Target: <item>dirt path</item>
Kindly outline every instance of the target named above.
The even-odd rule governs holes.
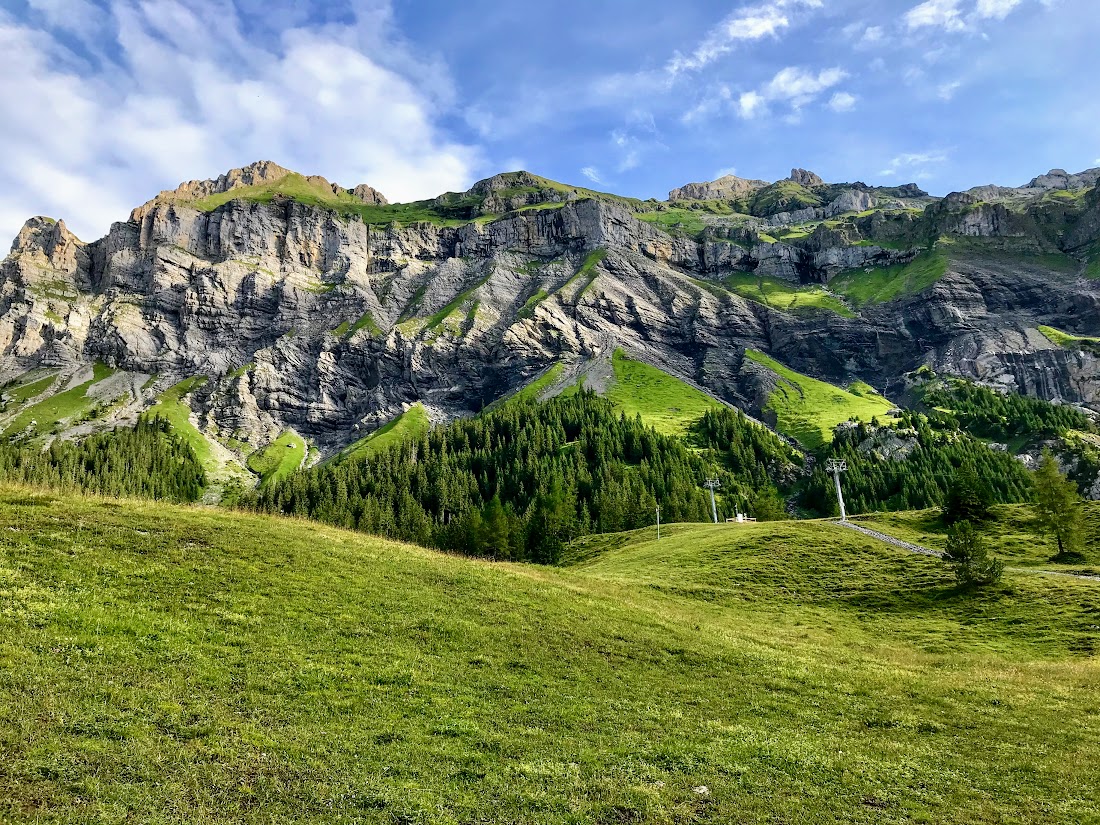
[[[942,558],[944,554],[940,551],[903,541],[894,537],[849,521],[838,521],[830,522],[838,526],[857,531],[870,537],[912,553]],[[1005,570],[1010,572],[1072,578],[1091,581],[1100,581],[1100,576],[1096,576],[1030,568],[1006,567]]]

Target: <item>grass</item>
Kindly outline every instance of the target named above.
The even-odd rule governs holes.
[[[502,404],[532,400],[538,400],[541,394],[559,381],[565,367],[560,363],[556,363],[535,379],[512,394],[492,403],[488,408],[494,408]]]
[[[826,310],[847,317],[856,316],[841,300],[822,287],[800,285],[765,276],[760,276],[749,273],[735,273],[728,276],[723,282],[730,290],[743,297],[779,310],[796,314]]]
[[[97,403],[95,399],[87,395],[87,391],[95,384],[114,374],[116,370],[96,361],[94,365],[92,379],[72,388],[55,394],[20,411],[4,429],[5,433],[20,433],[26,430],[33,420],[36,434],[45,434],[66,423],[71,422],[85,415],[93,409]]]
[[[948,263],[947,256],[940,250],[922,253],[910,263],[868,270],[852,270],[838,275],[829,282],[830,289],[843,295],[856,306],[888,302],[907,295],[915,295],[927,289],[946,274]]]
[[[427,319],[424,328],[430,331],[440,326],[452,313],[460,308],[470,299],[474,292],[488,281],[492,273],[480,279],[477,283],[461,292],[443,307]]]
[[[160,395],[156,402],[145,415],[158,416],[168,421],[174,433],[186,441],[190,446],[208,474],[218,471],[220,464],[207,438],[190,420],[191,408],[182,397],[207,383],[207,377],[195,376],[179,382]]]
[[[248,467],[260,476],[261,487],[282,479],[299,469],[306,457],[306,441],[295,432],[288,430],[264,448],[252,454],[248,459]]]
[[[1095,616],[1100,585],[1010,574],[1002,586],[972,595],[956,593],[943,566],[825,524],[669,526],[658,544],[650,531],[596,538],[581,566],[553,569],[475,562],[315,524],[208,509],[75,498],[7,489],[0,491],[0,820],[74,824],[128,820],[149,823],[687,823],[1094,823],[1095,766],[1100,758],[1100,666]]]
[[[563,285],[560,291],[566,290],[581,280],[585,281],[584,286],[574,294],[574,300],[579,299],[594,283],[598,274],[595,270],[599,263],[606,258],[607,253],[606,249],[597,249],[588,253],[575,274]]]
[[[723,407],[721,403],[690,385],[647,363],[629,358],[617,349],[613,355],[614,382],[606,391],[606,397],[630,417],[639,415],[646,424],[665,434],[683,435],[691,423],[701,417],[706,410]]]
[[[525,319],[532,316],[537,305],[548,297],[548,292],[541,288],[529,297],[522,308],[517,312],[517,318],[521,319]]]
[[[1067,349],[1086,350],[1095,354],[1100,354],[1100,338],[1094,337],[1073,335],[1049,326],[1040,325],[1037,330],[1054,344]]]
[[[416,403],[400,414],[367,436],[355,442],[338,455],[338,460],[367,457],[392,445],[408,440],[418,439],[430,430],[431,423],[422,404]]]
[[[382,331],[373,318],[371,313],[367,311],[354,322],[343,322],[331,332],[336,336],[342,338],[346,337],[349,338],[353,336],[362,329],[366,329],[371,336],[379,335]]]
[[[24,383],[15,385],[2,392],[9,397],[11,404],[21,405],[44,392],[51,386],[56,379],[56,373],[52,373],[43,377],[34,377]]]
[[[857,418],[866,422],[877,416],[885,421],[885,416],[894,406],[884,398],[868,393],[865,384],[857,384],[854,391],[849,391],[794,371],[760,352],[747,349],[746,357],[774,372],[780,379],[768,402],[768,407],[775,415],[779,432],[797,439],[806,449],[815,450],[831,442],[834,428],[842,422]]]
[[[998,505],[992,508],[993,519],[982,529],[990,551],[1012,565],[1048,569],[1084,569],[1096,575],[1100,574],[1100,503],[1086,502],[1084,506],[1085,524],[1085,564],[1062,565],[1054,564],[1049,560],[1057,554],[1057,543],[1037,528],[1034,509],[1029,505]],[[940,550],[945,548],[948,527],[942,522],[939,510],[920,511],[870,514],[854,517],[855,521],[910,542]]]
[[[703,216],[707,213],[700,210],[675,207],[669,207],[658,211],[642,212],[635,215],[641,220],[654,225],[668,232],[680,232],[694,237],[699,235],[706,227],[707,223]]]

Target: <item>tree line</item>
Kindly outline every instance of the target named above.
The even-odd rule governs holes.
[[[174,434],[168,422],[160,417],[142,418],[136,426],[92,435],[81,441],[55,440],[45,449],[39,444],[23,441],[0,440],[0,480],[44,486],[67,491],[79,490],[97,494],[122,497],[142,497],[184,502],[196,501],[201,495],[206,482],[204,469],[188,443]]]
[[[244,497],[240,505],[256,510],[306,516],[340,526],[448,550],[498,559],[554,563],[569,540],[588,533],[629,530],[652,524],[659,504],[665,521],[704,521],[710,518],[709,496],[701,485],[707,477],[718,477],[724,492],[719,517],[733,516],[734,507],[758,504],[764,517],[783,514],[782,503],[765,469],[770,461],[777,468],[788,462],[789,449],[773,434],[752,424],[739,413],[727,410],[707,415],[696,434],[710,448],[692,449],[683,439],[659,434],[640,420],[620,414],[608,400],[584,390],[543,402],[517,401],[479,415],[437,427],[421,438],[392,446],[372,456],[333,462],[292,475]]]

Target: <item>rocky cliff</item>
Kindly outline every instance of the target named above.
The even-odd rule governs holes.
[[[684,186],[675,202],[633,201],[514,172],[428,202],[390,205],[369,186],[347,189],[263,163],[161,194],[91,244],[77,240],[60,221],[30,219],[0,266],[0,380],[46,374],[59,376],[47,394],[64,390],[95,361],[150,380],[126,383],[102,424],[127,420],[185,378],[205,377],[186,397],[197,425],[212,441],[243,456],[290,428],[309,438],[321,456],[336,451],[418,402],[437,420],[469,414],[519,388],[555,363],[581,364],[621,348],[755,414],[767,401],[767,380],[744,357],[745,348],[761,350],[795,369],[845,385],[856,378],[888,391],[921,364],[1047,398],[1100,409],[1100,360],[1065,340],[1098,335],[1100,200],[1090,175],[1037,177],[1032,196],[984,200],[970,193],[932,200],[916,187],[882,190],[860,184],[827,184],[803,169],[777,184],[749,181]],[[779,213],[759,198],[773,187],[785,198],[812,197],[816,205]],[[39,400],[11,398],[0,426],[9,426],[21,404]],[[727,192],[733,205],[714,202],[715,192]],[[1056,342],[1038,328],[1067,333]]]

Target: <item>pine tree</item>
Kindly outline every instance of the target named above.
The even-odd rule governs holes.
[[[1059,550],[1054,560],[1070,561],[1079,559],[1083,543],[1083,531],[1081,501],[1076,485],[1062,474],[1050,450],[1044,450],[1037,468],[1032,477],[1035,496],[1036,521],[1041,530],[1055,537]]]
[[[988,519],[992,500],[990,487],[981,480],[972,463],[967,463],[958,468],[953,477],[944,502],[943,513],[944,520],[949,525],[964,521],[981,522]]]

